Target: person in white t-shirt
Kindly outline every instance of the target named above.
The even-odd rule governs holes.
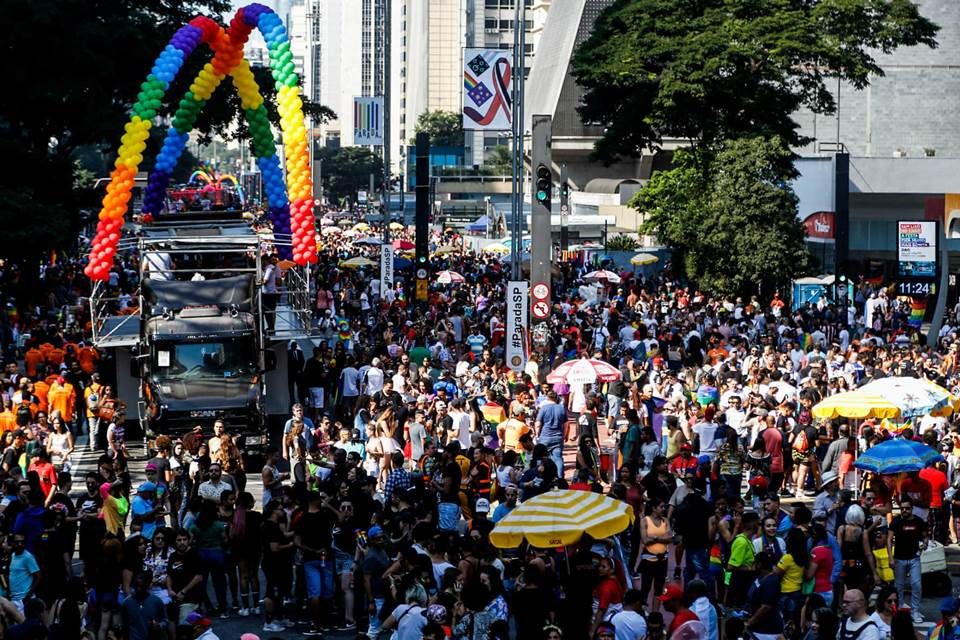
[[[640,640],[646,637],[647,633],[646,619],[637,611],[643,606],[640,591],[635,589],[630,589],[624,594],[623,603],[623,610],[612,616],[609,622],[615,626],[615,640]]]

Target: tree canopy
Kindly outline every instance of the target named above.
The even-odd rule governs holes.
[[[416,133],[426,132],[429,136],[431,147],[462,147],[464,143],[464,133],[461,114],[451,111],[436,110],[423,112],[418,118],[414,129]],[[414,145],[416,140],[412,139],[409,144]]]
[[[324,189],[332,201],[339,201],[345,197],[356,200],[358,190],[367,190],[369,186],[369,176],[374,173],[376,185],[380,185],[383,173],[383,159],[367,148],[354,146],[337,148],[325,147],[319,150],[316,157],[323,160],[323,183]]]
[[[705,147],[727,139],[753,135],[779,138],[792,147],[805,143],[791,115],[803,106],[819,113],[833,113],[836,107],[826,81],[839,76],[858,89],[868,85],[870,77],[884,75],[874,56],[878,52],[889,53],[901,46],[924,45],[935,47],[938,27],[920,14],[916,5],[908,0],[617,0],[598,17],[592,35],[578,48],[571,62],[574,76],[585,91],[580,117],[605,129],[594,150],[597,158],[607,162],[657,147],[663,138],[680,138]]]
[[[716,151],[701,149],[678,150],[674,157],[674,168],[655,173],[642,190],[629,203],[647,216],[643,231],[656,234],[661,241],[675,249],[683,274],[706,290],[720,294],[747,293],[768,293],[787,286],[791,279],[806,272],[810,265],[810,255],[805,242],[805,230],[797,218],[798,199],[788,184],[782,168],[792,154],[781,139],[754,137],[727,141],[719,145]]]

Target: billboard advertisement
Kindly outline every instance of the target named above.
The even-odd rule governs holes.
[[[354,97],[354,145],[383,145],[383,97]]]
[[[463,109],[463,126],[464,130],[506,131],[512,128],[512,105],[511,100],[512,82],[512,52],[508,49],[486,49],[468,48],[464,50],[463,91],[462,101]]]
[[[898,275],[902,277],[915,278],[935,278],[937,269],[937,221],[897,221],[897,241]]]

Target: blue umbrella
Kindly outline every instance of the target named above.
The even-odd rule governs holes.
[[[937,451],[921,443],[900,438],[896,438],[881,443],[869,449],[859,456],[854,465],[858,469],[886,475],[906,472],[919,471],[933,462],[944,459]]]
[[[398,270],[402,270],[407,269],[413,266],[413,262],[407,258],[399,257],[394,257],[394,269]]]

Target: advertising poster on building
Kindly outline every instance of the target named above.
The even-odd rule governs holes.
[[[523,371],[526,363],[526,338],[528,323],[528,283],[524,281],[509,281],[507,289],[506,350],[506,360],[510,369],[517,372]]]
[[[464,52],[463,107],[463,129],[468,130],[502,131],[511,130],[512,126],[511,84],[512,72],[511,60],[512,54],[511,50],[466,48]]]
[[[932,278],[936,277],[937,257],[937,221],[898,221],[897,228],[898,272],[901,277],[920,278]]]
[[[383,145],[383,97],[354,97],[354,145]]]

